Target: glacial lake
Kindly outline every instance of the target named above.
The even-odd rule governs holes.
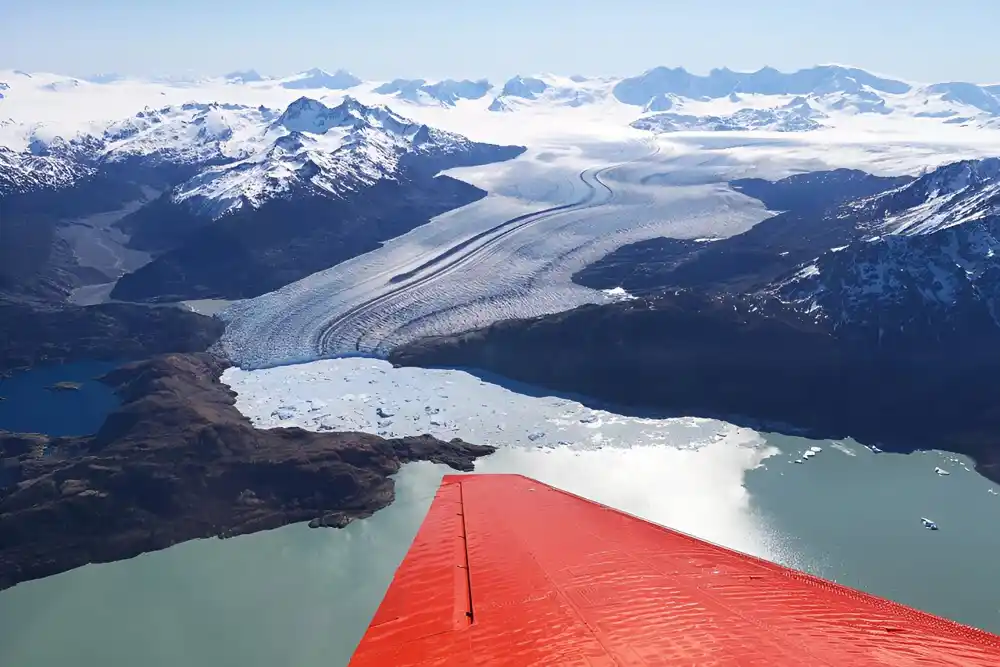
[[[588,408],[565,398],[519,394],[461,372],[400,369],[369,359],[340,359],[252,372],[229,370],[224,378],[239,394],[237,405],[259,425],[335,426],[392,434],[424,432],[497,444],[501,450],[477,464],[478,472],[519,472],[651,520],[995,632],[1000,632],[1000,579],[996,575],[1000,538],[994,529],[1000,509],[999,487],[972,471],[968,459],[937,451],[905,455],[877,453],[853,441],[815,441],[756,432],[717,421],[700,419],[639,419]],[[341,530],[311,530],[302,525],[225,540],[198,540],[118,563],[89,566],[0,592],[0,663],[29,667],[58,664],[165,667],[169,665],[344,666],[366,627],[431,502],[445,466],[419,463],[407,465],[397,476],[397,500],[392,506]],[[925,530],[919,517],[933,518],[941,530]],[[795,463],[812,446],[821,450],[803,463]]]

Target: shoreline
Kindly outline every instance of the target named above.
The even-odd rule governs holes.
[[[1000,484],[1000,416],[987,400],[997,382],[989,364],[977,363],[976,347],[959,356],[937,347],[917,357],[870,354],[807,323],[735,312],[726,300],[701,300],[691,295],[675,295],[657,300],[584,307],[541,317],[503,321],[462,333],[424,338],[393,349],[387,360],[395,366],[461,369],[496,383],[498,377],[521,384],[518,389],[570,396],[587,406],[614,406],[620,414],[714,418],[750,428],[816,439],[852,439],[901,453],[933,449],[966,455],[976,462],[976,472]]]
[[[1000,484],[1000,467],[993,476],[980,469],[981,461],[972,453],[957,450],[941,444],[923,443],[917,446],[905,445],[900,441],[908,438],[901,436],[897,439],[863,439],[847,431],[831,431],[816,427],[803,427],[790,423],[730,413],[706,411],[672,411],[648,405],[622,404],[571,391],[556,390],[509,377],[494,371],[462,366],[412,366],[402,365],[395,368],[417,367],[429,370],[447,370],[465,372],[484,381],[524,395],[540,397],[544,396],[572,400],[592,409],[601,410],[628,417],[663,419],[688,417],[721,421],[762,434],[772,433],[778,435],[815,440],[827,440],[834,441],[851,439],[874,453],[907,454],[938,451],[969,458],[974,463],[974,471],[989,481]]]

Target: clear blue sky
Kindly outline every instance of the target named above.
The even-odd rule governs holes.
[[[1000,31],[1000,0],[353,0],[0,0],[0,69],[47,70],[79,76],[101,72],[136,74],[214,74],[249,67],[277,76],[316,66],[326,69],[347,68],[363,78],[426,77],[488,77],[497,81],[517,73],[633,74],[656,65],[682,65],[697,73],[720,66],[751,70],[766,64],[788,70],[830,61],[856,65],[872,71],[922,81],[1000,82],[1000,61],[994,54]]]

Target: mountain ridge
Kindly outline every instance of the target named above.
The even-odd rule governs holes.
[[[620,288],[648,296],[664,290],[688,289],[777,299],[793,310],[823,323],[839,335],[856,337],[880,345],[922,340],[1000,338],[1000,163],[998,157],[953,162],[915,177],[875,177],[853,169],[806,173],[771,182],[753,178],[730,183],[733,188],[781,212],[741,234],[709,243],[655,238],[622,247],[576,274],[574,281],[598,289]]]
[[[110,122],[92,133],[33,142],[29,151],[19,153],[0,148],[0,206],[24,218],[75,217],[96,207],[96,212],[129,206],[148,190],[162,194],[112,223],[123,234],[128,248],[153,254],[150,263],[118,281],[111,298],[134,300],[177,300],[202,296],[233,297],[255,296],[369,250],[449,209],[468,204],[485,195],[482,190],[436,174],[445,169],[511,159],[526,149],[479,142],[405,118],[383,105],[367,105],[348,95],[333,107],[303,94],[281,110],[230,103],[190,103],[143,110],[127,118]],[[79,282],[63,268],[55,266],[62,291],[72,289]],[[374,188],[386,201],[377,201],[367,192]],[[243,286],[233,282],[236,275],[245,278]],[[204,254],[208,248],[218,256],[214,260]]]

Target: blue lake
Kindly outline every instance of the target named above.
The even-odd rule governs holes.
[[[97,431],[109,413],[120,404],[112,389],[96,379],[121,364],[116,362],[97,362],[89,361],[37,367],[28,371],[18,372],[0,381],[0,430],[42,433],[55,436],[88,435]],[[79,383],[79,388],[74,390],[54,390],[49,387],[61,382]]]

